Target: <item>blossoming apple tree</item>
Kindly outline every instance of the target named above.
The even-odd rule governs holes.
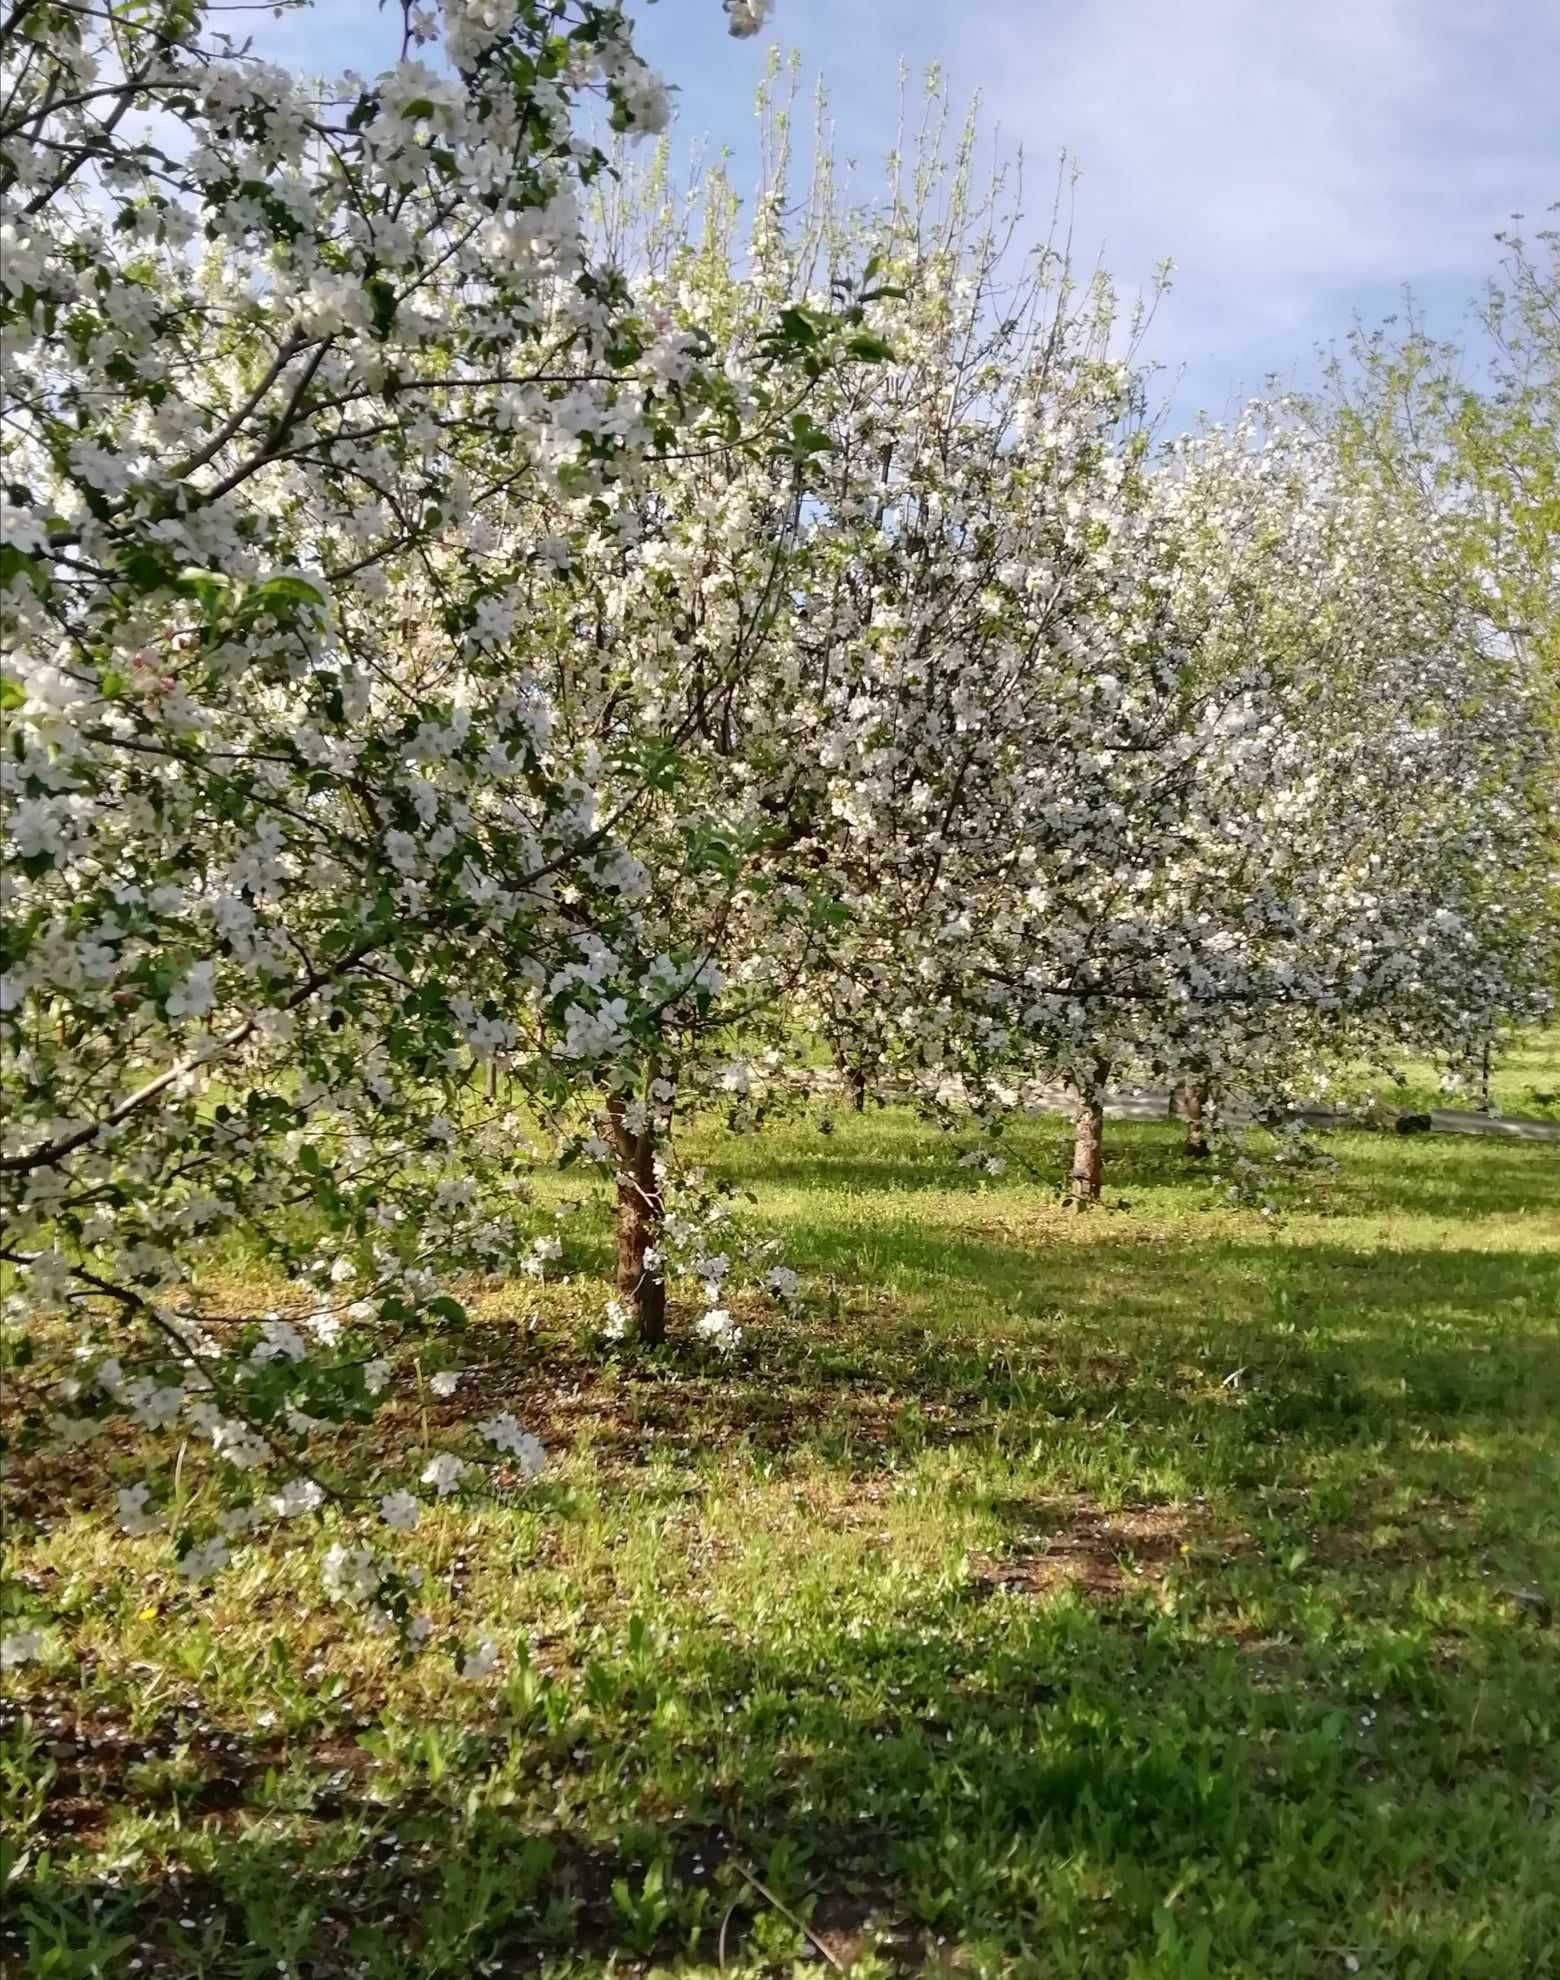
[[[500,1128],[475,1101],[470,1070],[517,1045],[516,986],[562,1037],[598,1045],[611,1020],[568,968],[620,925],[639,880],[623,835],[660,774],[665,732],[606,718],[618,682],[610,669],[534,667],[543,629],[583,611],[572,570],[591,542],[625,541],[651,464],[674,450],[794,444],[779,414],[798,398],[783,324],[742,377],[702,338],[663,334],[583,235],[579,203],[607,161],[580,118],[655,131],[668,105],[614,6],[406,9],[398,57],[379,77],[317,88],[226,43],[201,9],[180,3],[137,12],[21,4],[5,18],[0,180],[4,224],[6,779],[3,1011],[7,1405],[20,1443],[89,1444],[124,1425],[145,1432],[128,1476],[117,1436],[105,1468],[127,1533],[171,1528],[181,1574],[203,1580],[241,1538],[323,1506],[342,1520],[331,1588],[415,1635],[411,1588],[380,1544],[416,1518],[415,1486],[450,1492],[482,1452],[534,1469],[537,1441],[499,1408],[454,1450],[360,1462],[357,1429],[408,1378],[456,1389],[462,1316],[450,1275],[511,1265],[526,1245]],[[196,1251],[229,1234],[257,1244],[298,1290],[285,1316],[213,1307],[191,1279]],[[810,324],[803,392],[834,327],[821,311]],[[203,1453],[146,1475],[142,1444]]]
[[[1238,1085],[1259,1101],[1295,1091],[1350,1057],[1389,1058],[1405,1045],[1450,1059],[1496,1014],[1529,1016],[1541,992],[1542,944],[1510,898],[1515,877],[1532,867],[1536,818],[1522,796],[1541,758],[1533,685],[1521,667],[1483,649],[1471,618],[1423,583],[1423,520],[1348,482],[1334,453],[1285,424],[1259,420],[1180,444],[1152,478],[1145,581],[1156,602],[1146,643],[1123,643],[1095,739],[1094,769],[1109,780],[1111,829],[1078,858],[1037,847],[1032,885],[982,900],[983,973],[993,1002],[972,1042],[991,1059],[1063,1076],[1079,1098],[1073,1194],[1092,1201],[1101,1186],[1101,1096],[1110,1080],[1161,1078],[1203,1100],[1209,1088]]]

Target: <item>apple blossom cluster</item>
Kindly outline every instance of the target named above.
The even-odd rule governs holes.
[[[771,0],[723,0],[723,6],[728,18],[728,30],[734,38],[749,38],[761,32],[771,12]]]
[[[1211,1096],[1232,1087],[1275,1105],[1313,1088],[1341,1062],[1413,1049],[1455,1064],[1498,1024],[1541,1014],[1550,936],[1531,907],[1541,863],[1542,684],[1489,630],[1466,590],[1425,580],[1451,553],[1436,518],[1351,476],[1334,436],[1312,434],[1282,405],[1152,452],[1141,427],[1146,382],[1120,361],[1109,293],[1072,290],[1065,267],[1042,256],[1028,288],[1005,287],[1005,239],[985,208],[953,193],[940,234],[921,211],[867,217],[865,244],[894,293],[875,319],[894,361],[840,383],[812,499],[807,583],[792,635],[801,651],[828,651],[864,725],[826,737],[827,760],[845,771],[828,804],[849,819],[835,938],[802,975],[799,1000],[861,1095],[874,1068],[906,1070],[930,1097],[947,1082],[995,1129],[1032,1075],[1071,1086],[1081,1109],[1076,1194],[1099,1193],[1100,1098],[1107,1085],[1151,1078]],[[897,703],[861,696],[861,673]]]
[[[584,129],[658,130],[668,105],[614,5],[498,8],[405,9],[399,58],[380,75],[317,86],[229,44],[197,7],[14,9],[1,29],[7,86],[0,114],[0,350],[4,356],[5,924],[0,964],[8,1425],[19,1451],[99,1451],[117,1521],[132,1539],[164,1534],[180,1575],[197,1583],[300,1514],[342,1526],[331,1591],[410,1631],[410,1586],[380,1544],[414,1526],[420,1487],[442,1497],[487,1461],[534,1476],[541,1447],[468,1383],[472,1425],[391,1476],[361,1475],[360,1428],[422,1378],[454,1381],[465,1317],[452,1278],[548,1266],[528,1227],[504,1114],[479,1098],[485,1072],[592,1080],[654,1009],[714,994],[706,956],[640,940],[637,814],[662,793],[690,844],[715,826],[678,749],[723,678],[691,683],[640,677],[609,639],[607,582],[630,587],[656,527],[655,471],[665,456],[796,454],[789,420],[848,321],[821,310],[726,354],[707,333],[643,311],[580,217],[607,157]],[[288,1311],[259,1316],[209,1299],[196,1266],[221,1241],[251,1244],[295,1289]],[[750,625],[725,667],[745,666],[762,629]]]
[[[880,1066],[963,1091],[995,1128],[1033,1073],[1069,1081],[1098,1152],[1098,1095],[1124,1075],[1279,1093],[1334,1056],[1411,1040],[1450,1054],[1497,1017],[1532,1008],[1532,927],[1510,907],[1510,876],[1531,864],[1532,697],[1519,665],[1487,648],[1473,614],[1425,592],[1419,527],[1280,414],[1153,452],[1146,389],[1108,292],[1044,249],[1014,290],[998,200],[972,195],[967,146],[919,161],[913,192],[849,213],[764,190],[745,244],[717,173],[696,241],[659,241],[659,208],[586,131],[657,131],[669,106],[614,6],[408,9],[399,60],[321,90],[224,43],[183,1],[128,18],[41,7],[9,16],[1,129],[6,914],[0,963],[7,1418],[17,1450],[95,1484],[124,1538],[201,1587],[241,1553],[319,1524],[329,1599],[415,1646],[433,1633],[413,1551],[424,1511],[481,1483],[531,1490],[547,1457],[469,1341],[461,1281],[549,1277],[564,1249],[528,1209],[520,1149],[537,1121],[615,1192],[617,1264],[602,1335],[658,1343],[674,1297],[712,1358],[738,1355],[755,1311],[798,1307],[800,1280],[676,1142],[694,1112],[749,1131],[795,1099],[798,1013],[863,1082]],[[254,1312],[202,1269],[222,1245],[260,1259],[290,1295]],[[8,1590],[7,1657],[37,1648],[37,1604]],[[463,1638],[458,1668],[481,1678],[498,1652]],[[755,33],[767,9],[728,0],[732,32]]]

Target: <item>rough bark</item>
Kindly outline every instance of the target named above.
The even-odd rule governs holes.
[[[613,1150],[618,1166],[616,1217],[617,1254],[616,1289],[634,1315],[638,1339],[649,1345],[661,1344],[666,1338],[666,1290],[663,1272],[646,1270],[645,1253],[661,1244],[664,1203],[655,1178],[655,1135],[649,1122],[636,1134],[626,1124],[623,1099],[613,1095],[608,1102],[608,1116]]]
[[[852,1108],[859,1113],[865,1111],[867,1091],[867,1076],[864,1067],[852,1058],[849,1046],[844,1035],[836,1035],[831,1042],[831,1054],[843,1088],[850,1095]]]
[[[1207,1158],[1210,1153],[1205,1121],[1207,1094],[1206,1084],[1202,1082],[1191,1082],[1180,1087],[1179,1104],[1185,1127],[1184,1153],[1189,1157],[1199,1159]]]
[[[1074,1206],[1081,1208],[1097,1202],[1101,1196],[1103,1176],[1103,1106],[1098,1098],[1080,1096],[1076,1105],[1074,1151],[1068,1198]]]

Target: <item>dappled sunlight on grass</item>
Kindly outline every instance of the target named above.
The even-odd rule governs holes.
[[[1000,1178],[959,1168],[954,1147],[903,1113],[843,1115],[743,1142],[706,1134],[704,1156],[748,1189],[809,1285],[800,1316],[743,1313],[745,1343],[729,1365],[683,1342],[652,1354],[592,1347],[609,1235],[599,1208],[566,1220],[565,1282],[474,1290],[474,1355],[490,1365],[461,1408],[509,1407],[542,1429],[555,1459],[538,1484],[430,1509],[412,1539],[437,1627],[502,1643],[502,1674],[474,1685],[434,1653],[407,1666],[320,1598],[316,1541],[305,1536],[268,1573],[240,1563],[204,1605],[169,1577],[155,1542],[124,1544],[62,1494],[56,1527],[20,1566],[50,1582],[79,1620],[80,1657],[16,1674],[4,1735],[22,1848],[11,1944],[60,1970],[230,1974],[397,1975],[717,1968],[723,1917],[728,1971],[786,1971],[804,1947],[789,1912],[865,1976],[932,1967],[1077,1976],[1374,1973],[1541,1975],[1560,1941],[1552,1845],[1560,1764],[1560,1159],[1552,1148],[1346,1135],[1329,1143],[1337,1164],[1282,1185],[1276,1219],[1228,1204],[1159,1126],[1115,1127],[1106,1208],[1072,1217],[1025,1170],[1059,1168],[1056,1126],[1027,1124]],[[387,1455],[418,1448],[423,1422],[405,1407],[386,1422]],[[539,1214],[580,1186],[543,1177]]]

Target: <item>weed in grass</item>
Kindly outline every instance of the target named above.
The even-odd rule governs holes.
[[[405,1667],[320,1602],[312,1542],[263,1583],[239,1567],[201,1604],[148,1571],[126,1592],[121,1544],[64,1489],[50,1531],[14,1564],[66,1596],[80,1628],[78,1658],[13,1674],[0,1754],[12,1836],[4,1948],[15,1972],[360,1976],[627,1972],[786,1972],[803,1955],[877,1977],[919,1970],[1066,1976],[1552,1975],[1560,1971],[1560,1221],[1560,1163],[1549,1147],[1339,1136],[1332,1179],[1306,1181],[1277,1227],[1213,1200],[1164,1127],[1116,1130],[1117,1212],[1067,1219],[1021,1180],[974,1178],[926,1128],[892,1110],[710,1148],[822,1291],[799,1319],[749,1329],[731,1365],[686,1348],[603,1351],[566,1285],[473,1301],[499,1366],[476,1401],[544,1422],[557,1466],[535,1487],[430,1508],[416,1534],[441,1622],[459,1599],[502,1649],[501,1676],[465,1685],[432,1658]],[[609,1233],[588,1211],[569,1222],[569,1272],[604,1270]],[[1051,1129],[1020,1130],[1042,1158]]]

